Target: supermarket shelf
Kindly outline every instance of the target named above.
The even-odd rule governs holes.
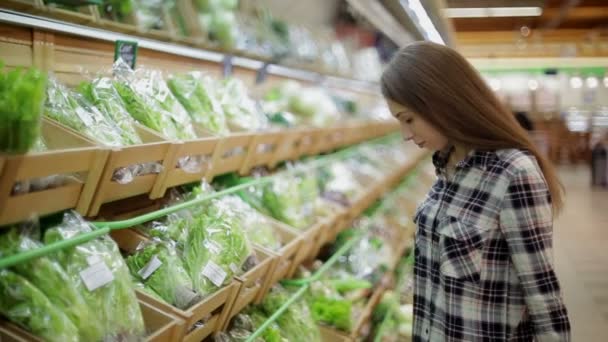
[[[70,23],[50,18],[14,11],[0,7],[0,22],[40,29],[110,42],[120,40],[137,41],[140,47],[147,49],[219,64],[225,59],[226,55],[234,56],[232,60],[234,66],[256,71],[268,63],[267,74],[311,82],[325,81],[329,86],[345,86],[350,89],[358,91],[364,91],[379,94],[379,88],[377,83],[358,80],[343,77],[311,68],[296,68],[273,64],[270,59],[259,57],[252,58],[244,53],[233,51],[213,51],[211,47],[200,48],[183,45],[104,29]]]
[[[246,305],[262,299],[262,293],[278,282],[280,278],[270,276],[277,271],[278,261],[284,257],[288,259],[289,255],[267,253],[260,249],[256,249],[256,253],[262,262],[256,267],[243,275],[234,279],[229,286],[223,288],[188,310],[179,310],[169,305],[159,302],[140,292],[138,296],[140,303],[150,306],[169,317],[174,317],[163,329],[150,329],[157,332],[153,335],[173,336],[169,341],[199,341],[224,328],[228,319]],[[66,248],[72,247],[103,235],[110,233],[124,251],[144,241],[144,236],[131,229],[125,229],[142,222],[146,222],[168,214],[238,190],[242,188],[252,186],[253,183],[268,182],[273,177],[266,177],[197,199],[124,221],[104,222],[94,223],[99,228],[90,233],[80,235],[76,238],[45,246],[38,249],[0,259],[0,268],[7,267]],[[416,167],[426,157],[426,153],[418,152],[391,174],[383,179],[378,180],[366,188],[368,194],[359,198],[371,198],[377,201],[383,194],[378,190],[392,188]],[[310,167],[316,167],[348,155],[348,150],[310,163]],[[331,226],[344,218],[339,211],[333,214],[324,230],[329,230]],[[292,246],[301,246],[303,236],[295,237],[296,242],[287,246],[286,253],[298,252]],[[331,242],[323,230],[315,231],[323,242]],[[206,316],[205,324],[192,330],[188,329]],[[300,297],[311,283],[306,281],[304,287],[298,291]],[[330,265],[325,265],[319,272],[327,270]],[[278,318],[282,311],[277,311],[273,317]],[[352,206],[349,210],[359,210],[359,206]],[[148,341],[160,341],[160,339],[149,338]],[[27,336],[22,341],[32,341]],[[329,260],[337,260],[337,255]],[[127,235],[114,235],[119,232]],[[290,303],[297,300],[296,295]],[[344,253],[348,246],[343,246]],[[4,331],[0,329],[0,337]],[[18,333],[24,332],[17,328]],[[366,321],[362,317],[361,322]]]
[[[248,173],[253,167],[262,166],[275,167],[280,161],[297,160],[305,155],[316,155],[384,136],[397,130],[398,124],[391,122],[361,122],[339,127],[340,135],[336,136],[336,128],[296,129],[246,135],[244,139],[242,135],[199,139],[183,142],[149,140],[144,144],[109,150],[103,147],[89,145],[85,148],[75,149],[67,143],[47,152],[3,157],[4,168],[0,175],[0,225],[11,224],[28,219],[34,210],[41,215],[50,214],[58,211],[75,208],[84,216],[96,216],[103,204],[140,195],[146,195],[151,199],[161,198],[169,188],[194,182],[203,178],[210,182],[214,176],[229,172]],[[12,192],[14,185],[21,181],[67,173],[82,172],[86,173],[85,183],[69,183],[57,188],[20,195]],[[114,173],[121,168],[148,162],[159,162],[163,167],[159,174],[137,175],[129,184],[120,184],[113,180]],[[179,157],[205,155],[211,162],[196,172],[187,173],[175,166]],[[45,119],[45,125],[58,130],[66,136],[72,136],[86,142],[85,138],[65,127]],[[304,146],[302,139],[292,139],[292,135],[299,135],[303,138],[308,137],[311,144]],[[242,154],[235,156],[225,156],[235,148],[241,148]],[[270,143],[274,146],[270,152],[260,148]],[[35,205],[25,205],[25,200],[34,201]],[[54,201],[45,200],[52,194]],[[146,128],[141,128],[141,132],[146,132]]]

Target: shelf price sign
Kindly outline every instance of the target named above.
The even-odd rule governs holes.
[[[129,41],[117,40],[115,43],[115,49],[114,62],[120,58],[128,65],[133,69],[135,69],[137,54],[138,46],[137,42]]]

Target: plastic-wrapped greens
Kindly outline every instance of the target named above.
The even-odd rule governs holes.
[[[103,236],[72,248],[64,249],[53,255],[68,274],[73,282],[83,295],[86,303],[95,310],[98,319],[103,322],[104,332],[104,338],[116,339],[137,340],[145,333],[142,315],[134,292],[129,270],[114,241],[107,236]],[[63,221],[60,225],[50,228],[45,232],[44,239],[45,243],[51,243],[72,238],[80,234],[92,231],[91,227],[74,211],[65,213]]]
[[[58,262],[48,257],[39,257],[27,262],[16,265],[12,270],[28,280],[44,293],[52,304],[66,315],[76,327],[81,339],[85,341],[96,341],[101,340],[103,327],[95,315],[96,309],[88,306],[78,288],[73,284],[71,279]],[[0,256],[4,257],[14,254],[36,249],[42,247],[41,243],[36,241],[22,233],[18,232],[17,228],[13,228],[0,237]]]
[[[182,262],[173,249],[160,242],[152,242],[142,246],[132,255],[125,260],[134,277],[149,287],[165,301],[181,309],[185,309],[201,299],[192,288],[192,282],[185,269]]]
[[[185,245],[183,254],[184,262],[193,282],[194,288],[203,295],[207,295],[224,285],[235,275],[242,273],[244,266],[253,253],[244,230],[235,219],[219,213],[209,211],[196,217],[197,224],[190,226],[187,241]]]
[[[278,250],[282,246],[280,241],[276,235],[269,220],[254,209],[247,203],[237,196],[229,195],[216,200],[212,200],[207,210],[214,211],[223,214],[232,216],[236,219],[246,232],[248,238],[252,243],[256,243],[272,250]]]
[[[168,82],[169,87],[173,93],[190,115],[193,121],[213,134],[224,135],[228,133],[228,129],[225,116],[220,103],[217,97],[216,90],[217,86],[211,77],[204,75],[199,72],[190,72],[190,73],[171,76]]]
[[[97,142],[107,146],[123,146],[135,143],[142,143],[137,135],[131,136],[128,133],[123,135],[116,123],[111,118],[106,116],[94,106],[89,103],[83,96],[69,89],[63,85],[55,78],[51,76],[47,88],[47,100],[45,104],[45,115],[81,133]]]
[[[0,61],[0,118],[0,152],[17,153],[25,153],[35,144],[40,134],[40,118],[45,100],[46,96],[45,90],[46,84],[46,76],[41,72],[36,69],[29,69],[25,71],[19,68],[6,72],[2,69],[3,65]]]
[[[219,95],[219,99],[227,120],[232,129],[244,131],[259,131],[268,128],[268,120],[258,108],[255,102],[251,99],[247,93],[247,89],[241,80],[232,78],[221,81]]]
[[[2,269],[0,272],[0,313],[15,323],[48,341],[57,342],[79,342],[79,337],[77,329],[69,318],[45,296],[46,295],[25,278],[7,269]]]
[[[282,337],[288,341],[307,341],[314,342],[321,341],[320,332],[312,316],[306,301],[301,300],[290,305],[287,309],[276,321],[280,328]],[[269,292],[261,305],[262,309],[266,314],[271,315],[288,300],[290,293],[279,286],[275,286]]]
[[[141,69],[134,71],[127,65],[122,60],[118,60],[114,65],[114,70],[116,77],[114,85],[124,102],[127,109],[131,116],[147,127],[158,132],[167,138],[175,140],[183,140],[196,138],[196,136],[190,118],[182,112],[173,113],[168,111],[160,104],[167,95],[168,91],[160,72],[151,70]]]
[[[308,227],[311,222],[312,217],[304,215],[302,199],[300,195],[300,190],[295,178],[289,175],[277,175],[272,183],[266,184],[263,188],[263,201],[264,205],[273,217],[296,228],[301,229]]]
[[[112,79],[108,77],[99,77],[89,82],[84,82],[78,88],[85,98],[89,101],[108,119],[115,123],[122,135],[122,139],[123,145],[141,144],[142,142],[135,128],[134,121],[126,110],[124,103],[114,87]]]

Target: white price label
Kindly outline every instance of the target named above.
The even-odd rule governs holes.
[[[162,263],[155,254],[150,260],[143,268],[138,271],[138,275],[143,279],[145,280],[151,276],[162,264]]]
[[[201,273],[210,280],[215,286],[220,287],[223,283],[227,275],[227,273],[219,266],[213,262],[209,261]]]
[[[239,272],[239,270],[236,264],[232,263],[231,262],[229,266],[230,268],[235,274]]]
[[[103,260],[92,265],[80,272],[80,275],[85,285],[89,291],[93,291],[98,288],[107,284],[114,280],[114,277],[111,271]]]
[[[100,257],[97,255],[92,255],[87,257],[87,262],[89,266],[91,266],[98,263],[102,261]]]

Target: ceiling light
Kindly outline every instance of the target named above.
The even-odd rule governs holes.
[[[542,13],[542,8],[538,7],[488,7],[484,8],[447,8],[443,10],[444,15],[449,18],[470,18],[493,17],[517,17],[540,16]]]
[[[583,86],[583,82],[581,78],[582,77],[575,76],[570,79],[570,86],[573,88],[577,89],[582,87]]]
[[[591,76],[586,78],[586,84],[588,88],[592,89],[597,88],[597,87],[599,84],[598,79],[595,77],[594,77]]]
[[[434,25],[420,1],[421,0],[400,0],[401,7],[403,7],[419,30],[424,35],[426,39],[439,44],[445,45],[444,41]],[[414,20],[415,17],[418,20]]]

